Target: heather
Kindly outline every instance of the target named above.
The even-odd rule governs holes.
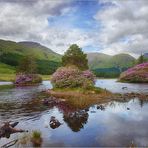
[[[36,74],[18,74],[17,76],[16,74],[16,79],[14,83],[15,85],[20,86],[30,85],[37,84],[42,82],[42,77],[41,79],[40,75]]]
[[[122,81],[132,82],[143,83],[147,83],[148,81],[148,62],[140,64],[139,64],[131,68],[130,68],[126,71],[121,74],[119,80]]]
[[[80,87],[84,88],[93,87],[93,86],[95,82],[95,77],[92,72],[88,70],[84,71],[82,71],[76,67],[74,66],[70,66],[66,67],[62,67],[57,70],[53,75],[51,81],[54,87],[57,88],[73,88]]]

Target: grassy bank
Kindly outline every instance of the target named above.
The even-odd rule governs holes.
[[[0,85],[0,90],[7,89],[15,88],[14,87],[14,85]]]
[[[15,79],[15,74],[0,74],[0,81],[14,81]],[[45,80],[50,80],[51,76],[49,75],[41,75],[42,79]]]

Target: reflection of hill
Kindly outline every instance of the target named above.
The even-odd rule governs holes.
[[[68,114],[64,114],[64,118],[63,116],[65,122],[66,122],[68,126],[72,129],[72,131],[76,132],[80,131],[81,127],[82,129],[87,122],[88,118],[88,116],[89,116],[87,112],[83,111],[79,111],[77,112],[76,112]]]
[[[6,102],[1,102],[0,105],[0,120],[12,120],[13,118],[15,119],[20,117],[29,118],[36,118],[40,116],[42,112],[43,111],[47,110],[47,107],[42,105],[42,104],[41,100],[33,98],[34,99],[28,99],[30,98],[26,99],[24,100],[26,101],[22,101],[21,99],[16,102],[10,102],[12,101]],[[52,108],[54,106],[48,106],[48,109]]]

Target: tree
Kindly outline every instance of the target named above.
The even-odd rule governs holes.
[[[84,70],[88,69],[88,64],[87,55],[83,53],[82,49],[78,46],[78,45],[74,44],[70,46],[68,50],[67,50],[62,58],[62,63],[64,66],[69,65],[74,65],[78,67],[79,69]]]
[[[37,67],[35,59],[32,55],[26,55],[21,61],[18,68],[18,72],[21,72],[27,74],[32,74],[36,73],[37,69]]]
[[[144,55],[143,57],[142,53],[138,59],[138,64],[144,63]]]

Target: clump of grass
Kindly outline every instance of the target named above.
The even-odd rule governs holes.
[[[39,139],[37,138],[41,138],[41,132],[40,132],[36,130],[34,132],[33,130],[32,137],[32,138]]]
[[[0,85],[0,90],[9,89],[14,88],[14,85]]]
[[[15,74],[0,74],[0,81],[14,81],[15,79]]]
[[[28,133],[26,134],[25,132],[22,136],[21,138],[20,136],[18,143],[17,142],[18,146],[18,147],[22,147],[27,146],[27,148],[30,144],[31,139],[31,135]]]
[[[39,131],[36,130],[32,132],[31,143],[32,141],[33,146],[38,147],[40,147],[42,143],[42,136],[40,131]]]
[[[81,88],[74,88],[70,89],[72,88],[59,89],[55,88],[49,92],[50,94],[51,95],[57,98],[61,98],[66,100],[69,104],[75,108],[79,109],[83,109],[95,104],[99,103],[103,103],[107,101],[108,101],[109,96],[111,99],[112,94],[113,93],[111,93],[106,90],[99,88],[94,87],[94,88],[90,90],[86,90]]]

